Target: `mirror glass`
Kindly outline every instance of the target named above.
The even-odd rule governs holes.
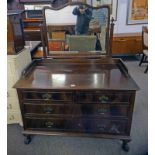
[[[99,7],[93,8],[87,5],[81,4],[77,5],[69,5],[59,10],[48,7],[45,8],[44,11],[46,30],[46,35],[47,33],[46,39],[47,51],[48,55],[57,54],[60,52],[65,54],[72,53],[82,53],[89,52],[106,54],[108,48],[107,46],[109,34],[109,23],[110,17],[109,12],[109,8],[106,6]]]

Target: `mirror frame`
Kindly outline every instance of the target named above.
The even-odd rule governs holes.
[[[62,54],[57,54],[57,56],[55,57],[55,56],[51,54],[50,56],[49,52],[48,41],[47,31],[48,33],[46,22],[46,17],[45,13],[46,9],[54,10],[57,11],[62,9],[68,6],[80,5],[84,5],[92,9],[97,9],[106,8],[108,9],[107,28],[105,44],[106,44],[105,49],[106,47],[106,53],[104,54],[100,52],[101,53],[96,53],[90,54],[90,52],[89,51],[85,51],[88,53],[84,56],[89,57],[89,55],[91,55],[90,57],[96,56],[96,54],[98,58],[99,57],[104,55],[112,57],[112,42],[114,26],[114,21],[113,17],[110,21],[110,7],[108,5],[104,5],[96,7],[94,7],[85,3],[81,2],[69,2],[65,4],[58,7],[53,7],[45,6],[42,11],[43,11],[43,23],[44,24],[40,25],[41,31],[42,44],[43,46],[44,58],[63,58],[67,57],[68,59],[69,54],[62,56]],[[82,55],[81,53],[75,54],[75,56],[72,52],[72,57],[76,57]],[[47,45],[47,49],[46,47]]]

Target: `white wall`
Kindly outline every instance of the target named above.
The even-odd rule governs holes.
[[[75,25],[77,16],[73,15],[73,13],[72,13],[74,8],[76,7],[74,6],[68,6],[62,9],[57,11],[53,10],[49,10],[48,8],[45,12],[47,25],[48,24],[49,25],[53,24],[52,25],[54,24],[57,25],[61,24],[59,25],[66,25],[64,24],[71,25],[69,24],[74,25]]]
[[[141,32],[142,30],[142,26],[144,25],[148,25],[146,24],[131,25],[127,25],[126,22],[127,16],[128,0],[118,0],[118,4],[117,15],[117,21],[115,22],[115,26],[114,33],[134,33]]]

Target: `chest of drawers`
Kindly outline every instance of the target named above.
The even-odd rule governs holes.
[[[29,143],[31,140],[30,135],[34,134],[51,135],[85,136],[109,138],[114,138],[123,140],[123,146],[124,150],[128,150],[128,146],[127,144],[130,140],[130,134],[133,110],[136,91],[138,87],[131,78],[127,72],[122,68],[122,72],[113,64],[108,65],[102,60],[76,60],[69,63],[66,62],[72,60],[43,60],[41,61],[37,60],[34,64],[27,69],[25,77],[18,81],[15,86],[17,89],[24,126],[23,134],[26,136],[25,144]],[[115,73],[118,77],[115,78],[111,77]],[[59,65],[59,69],[55,66]],[[120,61],[116,62],[120,64]]]
[[[72,131],[88,133],[92,133],[125,134],[129,134],[128,126],[130,122],[128,119],[129,115],[129,111],[131,110],[130,101],[132,97],[132,93],[116,92],[112,93],[110,92],[94,91],[88,92],[90,91],[59,91],[55,92],[51,91],[45,91],[39,92],[31,90],[27,91],[21,91],[22,106],[25,124],[25,129],[31,130],[48,131],[62,131],[67,132]]]

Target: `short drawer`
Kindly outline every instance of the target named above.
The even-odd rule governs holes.
[[[120,135],[124,134],[123,135],[127,134],[127,121],[119,120],[98,119],[93,119],[95,120],[92,120],[90,124],[86,125],[88,126],[88,128],[92,129],[89,131],[93,131],[95,133],[102,133],[115,135],[119,135],[122,134]]]
[[[69,105],[65,104],[58,104],[60,105],[54,104],[39,104],[33,103],[35,104],[28,103],[24,103],[24,108],[25,114],[31,114],[29,115],[38,114],[43,115],[43,114],[47,115],[45,114],[52,115],[65,115],[63,114],[68,115],[66,114],[70,115],[75,113],[77,111],[75,111],[76,109],[74,105],[67,106]]]
[[[70,115],[85,116],[89,116],[114,117],[123,117],[127,118],[128,116],[128,106],[118,105],[112,105],[94,104],[58,104],[60,105],[54,104],[38,104],[24,103],[24,108],[25,114],[29,114],[31,115],[36,114],[40,114],[40,115],[44,114],[53,115]]]
[[[75,114],[81,114],[81,116],[98,117],[107,117],[109,118],[114,117],[118,117],[127,118],[128,116],[128,111],[129,107],[128,106],[116,105],[112,105],[96,104],[80,104],[80,106],[76,107],[75,110],[76,111]]]
[[[124,102],[128,103],[130,100],[131,94],[129,93],[125,93],[121,92],[123,93],[119,92],[117,93],[105,92],[107,93],[103,92],[80,92],[82,93],[78,93],[77,98],[77,102],[80,103],[117,103]]]
[[[29,117],[25,118],[26,125],[26,129],[38,130],[47,131],[68,131],[86,133],[96,133],[111,134],[116,135],[123,134],[125,135],[127,131],[126,132],[127,127],[127,123],[126,121],[118,120],[99,119],[80,118],[27,118]]]
[[[22,94],[24,100],[30,100],[35,101],[39,100],[44,101],[72,101],[73,99],[73,97],[72,92],[50,92],[44,91],[46,92],[29,91],[24,91]]]

